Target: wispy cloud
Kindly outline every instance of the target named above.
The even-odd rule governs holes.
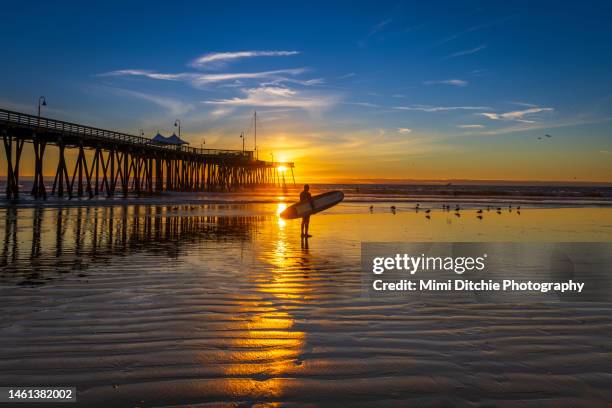
[[[267,71],[243,73],[232,73],[210,74],[204,74],[193,76],[192,82],[196,85],[202,85],[210,83],[248,79],[273,79],[280,80],[284,79],[283,75],[298,75],[307,71],[303,68],[297,68],[295,69],[287,69]]]
[[[523,102],[517,101],[511,101],[508,103],[520,106],[529,107],[538,107],[538,105],[530,103]]]
[[[353,77],[357,75],[357,74],[353,72],[349,72],[351,73],[348,73],[337,78],[340,79],[345,79]]]
[[[193,74],[180,73],[178,74],[168,74],[160,73],[148,70],[134,69],[125,69],[123,70],[117,70],[99,74],[97,76],[105,77],[114,76],[139,76],[146,77],[151,79],[166,80],[180,80],[190,78]]]
[[[530,115],[542,112],[549,112],[555,110],[552,108],[548,108],[536,107],[523,110],[507,112],[501,114],[488,112],[481,113],[481,115],[489,119],[494,120],[510,120],[521,121],[527,123],[534,123],[530,120],[525,120],[524,117]]]
[[[460,110],[480,110],[489,109],[489,107],[477,106],[438,106],[416,105],[410,106],[397,106],[392,109],[399,110],[413,111],[432,112],[440,112]]]
[[[222,107],[215,109],[210,112],[210,115],[215,118],[219,118],[230,115],[234,112],[234,109],[230,108],[229,108]]]
[[[299,54],[299,51],[239,51],[235,52],[218,52],[206,54],[195,59],[191,64],[192,66],[200,68],[207,67],[217,67],[231,61],[245,58],[262,57],[267,57],[290,56]]]
[[[371,37],[384,29],[392,20],[391,19],[387,19],[382,21],[381,21],[373,26],[367,35],[367,38]]]
[[[364,107],[375,108],[380,107],[379,105],[368,102],[344,102],[344,104],[351,105],[360,106]]]
[[[612,152],[608,150],[600,150],[599,153],[603,154],[608,155],[612,154]]]
[[[470,49],[457,52],[456,52],[445,57],[444,59],[449,59],[467,55],[473,54],[478,52],[488,47],[485,45],[481,45]]]
[[[272,81],[275,83],[288,82],[292,82],[307,86],[319,84],[324,81],[321,79],[301,80],[287,77],[288,76],[296,76],[306,72],[306,68],[295,68],[293,69],[286,69],[265,71],[253,72],[231,73],[216,73],[212,74],[192,73],[176,73],[174,74],[160,73],[154,71],[131,69],[113,71],[101,74],[98,76],[118,76],[122,77],[129,76],[136,76],[145,77],[150,79],[172,81],[185,81],[189,82],[195,86],[201,86],[213,83],[236,81],[248,79],[264,79]]]
[[[232,106],[248,106],[271,107],[300,108],[307,110],[315,110],[327,108],[337,102],[337,97],[329,95],[321,95],[313,93],[307,93],[284,87],[259,87],[255,88],[246,88],[241,90],[244,96],[227,99],[204,101],[203,103],[208,104]]]
[[[135,91],[117,88],[112,88],[111,91],[119,95],[136,98],[150,102],[167,110],[169,114],[175,116],[182,115],[191,111],[194,109],[194,105],[190,103],[184,102],[178,99],[170,97],[151,94]]]
[[[512,17],[508,16],[509,17],[504,17],[496,19],[492,21],[486,22],[478,25],[472,26],[462,31],[444,38],[440,40],[433,44],[433,47],[436,47],[459,38],[464,35],[481,29],[490,27],[499,23],[509,20]]]
[[[468,81],[459,79],[449,79],[447,80],[436,80],[424,81],[423,84],[426,85],[448,85],[460,87],[465,87],[468,85]]]
[[[369,39],[373,37],[385,29],[392,21],[392,19],[386,19],[379,22],[373,26],[371,28],[367,34],[364,39],[358,42],[358,45],[362,47],[366,45]]]
[[[412,129],[408,128],[397,128],[397,131],[400,133],[411,133],[412,131]]]
[[[484,126],[479,124],[466,124],[462,125],[458,125],[457,127],[464,129],[473,129],[484,128]]]

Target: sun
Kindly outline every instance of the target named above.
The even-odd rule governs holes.
[[[276,169],[280,172],[285,172],[287,169],[288,168],[284,166],[280,166]]]

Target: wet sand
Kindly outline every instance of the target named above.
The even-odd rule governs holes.
[[[612,303],[506,303],[426,302],[407,299],[370,299],[362,295],[360,268],[360,241],[612,241],[612,208],[530,208],[520,211],[485,212],[481,221],[474,210],[463,210],[460,217],[435,209],[429,219],[406,203],[393,215],[386,204],[377,204],[372,214],[366,204],[346,203],[313,218],[307,247],[299,238],[299,221],[283,221],[276,216],[285,204],[90,207],[82,208],[1,208],[0,240],[0,384],[10,385],[70,385],[78,387],[77,406],[234,406],[238,404],[380,406],[607,406],[612,399]]]

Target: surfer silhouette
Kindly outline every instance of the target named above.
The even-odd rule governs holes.
[[[300,202],[309,202],[314,211],[314,204],[311,195],[309,191],[309,185],[305,183],[303,191],[300,194]],[[308,232],[309,228],[309,224],[310,216],[309,215],[302,217],[301,228],[301,238],[308,238],[312,236]]]

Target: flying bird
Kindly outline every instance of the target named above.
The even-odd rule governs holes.
[[[546,134],[545,137],[550,138],[552,138],[552,135],[548,134]]]

